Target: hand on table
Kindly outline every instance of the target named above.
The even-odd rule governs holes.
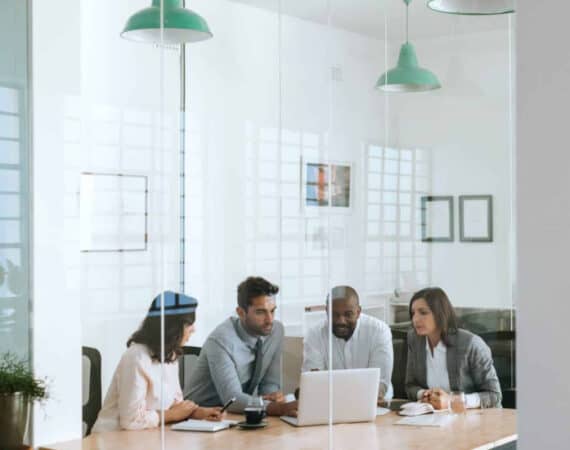
[[[269,401],[274,402],[281,403],[285,401],[285,397],[281,391],[277,391],[272,393],[263,395],[262,398]]]
[[[429,397],[429,403],[437,410],[441,410],[448,409],[449,407],[450,396],[447,392],[440,388],[433,388]]]
[[[179,402],[175,403],[168,409],[164,411],[165,417],[165,422],[175,422],[187,419],[189,417],[198,409],[197,405],[193,402],[188,400],[184,400]]]
[[[382,407],[386,406],[384,405],[389,405],[389,401],[386,401],[384,397],[384,393],[380,393],[377,398],[377,406]]]
[[[194,412],[191,417],[198,420],[221,421],[225,416],[225,411],[223,414],[220,407],[198,407]]]
[[[266,411],[268,415],[273,416],[284,416],[282,415],[296,417],[297,415],[298,401],[288,402],[289,403],[281,402],[282,403],[274,402],[270,403],[267,407]]]
[[[386,393],[387,389],[382,383],[379,388],[377,400],[377,406],[381,406],[387,403],[389,408],[389,406],[390,400],[386,401],[385,398]]]
[[[430,398],[432,393],[432,389],[426,389],[422,394],[421,398],[419,400],[420,402],[429,403],[430,403]]]
[[[283,409],[284,411],[282,415],[297,417],[298,402],[296,401],[292,401],[294,402],[282,403]]]

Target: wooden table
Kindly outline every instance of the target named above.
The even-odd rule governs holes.
[[[441,428],[417,427],[394,425],[401,417],[392,412],[384,416],[378,416],[375,422],[333,425],[332,436],[334,449],[381,449],[392,450],[396,449],[417,450],[422,449],[483,450],[500,447],[516,440],[516,410],[504,409],[469,410],[466,415],[453,417],[449,424]],[[317,426],[297,428],[289,425],[276,418],[268,418],[269,424],[266,428],[255,430],[241,430],[236,428],[215,433],[185,432],[167,430],[165,436],[165,449],[170,450],[196,449],[207,450],[213,449],[244,450],[268,449],[273,450],[292,450],[327,449],[329,444],[329,426]],[[84,439],[51,445],[48,449],[59,450],[160,450],[160,433],[155,429],[139,431],[121,431],[93,434]],[[240,421],[242,416],[229,416]]]

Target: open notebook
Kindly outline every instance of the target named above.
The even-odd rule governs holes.
[[[420,402],[409,402],[402,405],[398,414],[404,416],[419,416],[419,415],[435,413],[436,411],[432,405],[428,403]]]
[[[434,414],[430,415],[425,415],[413,417],[405,417],[394,423],[397,425],[420,426],[435,427],[440,427],[444,426],[451,421],[451,417],[446,414]]]
[[[202,420],[188,419],[188,420],[181,422],[175,424],[171,426],[171,430],[184,431],[193,431],[214,432],[229,428],[230,427],[236,425],[239,421],[231,420],[224,420],[219,422]]]
[[[439,413],[447,413],[447,410],[435,410],[431,404],[419,402],[410,402],[402,405],[398,415],[406,416],[394,424],[400,425],[421,426],[440,427],[445,425],[449,422],[450,418],[448,414],[436,414]]]

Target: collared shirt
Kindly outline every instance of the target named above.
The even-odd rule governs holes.
[[[333,353],[332,364],[333,369],[380,368],[380,386],[385,398],[390,399],[393,395],[393,389],[391,383],[391,378],[393,366],[393,355],[392,338],[390,328],[382,321],[371,316],[361,313],[352,336],[347,341],[332,334],[332,349]],[[313,369],[327,370],[329,366],[328,352],[329,348],[328,341],[329,331],[327,318],[309,330],[304,340],[304,346],[303,371],[309,371]]]
[[[210,406],[223,405],[234,396],[237,400],[229,408],[229,412],[242,412],[252,397],[244,392],[245,387],[253,375],[255,363],[255,348],[258,336],[252,336],[246,332],[238,317],[231,317],[218,326],[209,336],[203,346],[189,381],[190,387],[187,398],[203,406]],[[271,334],[263,337],[261,378],[258,386],[257,393],[263,395],[280,390],[281,370],[281,357],[284,334],[283,324],[274,320]]]
[[[427,379],[427,384],[429,388],[433,388],[438,387],[450,393],[450,388],[449,377],[447,367],[447,349],[441,340],[433,350],[433,355],[429,344],[428,339],[426,339],[426,357]]]
[[[426,340],[426,358],[427,380],[427,384],[429,388],[440,388],[447,392],[451,391],[447,366],[447,348],[441,339],[433,350],[433,355],[427,337]],[[466,394],[466,408],[480,408],[480,396],[476,393],[472,393],[470,394]],[[419,390],[417,399],[421,399],[425,390]]]

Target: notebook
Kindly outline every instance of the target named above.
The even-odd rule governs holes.
[[[397,425],[420,426],[437,427],[441,427],[447,424],[451,420],[451,416],[447,415],[435,414],[425,415],[413,417],[405,417],[394,423]]]
[[[171,426],[171,430],[182,431],[193,431],[214,432],[226,429],[232,426],[237,425],[238,421],[232,420],[214,421],[198,420],[192,419],[188,419],[188,420],[181,422],[175,424]]]
[[[407,416],[417,416],[425,414],[431,414],[437,412],[431,404],[422,402],[409,402],[402,405],[398,415]]]

